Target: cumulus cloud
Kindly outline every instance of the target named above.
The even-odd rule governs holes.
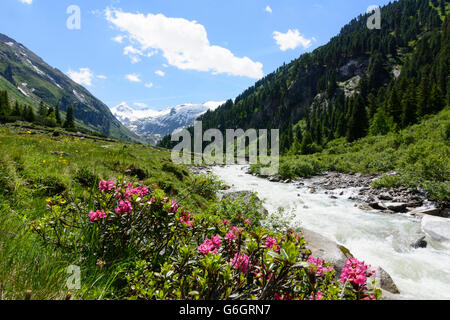
[[[145,84],[145,87],[150,88],[152,88],[154,86],[153,83],[150,82],[150,83]]]
[[[129,74],[125,76],[126,79],[131,82],[141,82],[140,77],[139,75],[135,74]]]
[[[282,51],[286,51],[290,49],[295,49],[300,46],[306,49],[310,47],[313,41],[304,37],[303,37],[297,29],[293,30],[289,29],[287,33],[282,33],[277,31],[273,32],[273,36],[276,42]]]
[[[75,71],[71,69],[69,69],[68,74],[71,79],[75,82],[81,85],[91,86],[92,82],[92,79],[94,75],[92,71],[88,68],[80,68],[79,71]]]
[[[169,64],[183,70],[192,70],[237,76],[243,76],[258,79],[264,76],[262,63],[252,61],[249,57],[237,57],[228,49],[210,44],[205,27],[195,21],[191,21],[181,18],[170,18],[160,14],[153,14],[129,13],[107,7],[105,16],[107,20],[124,33],[131,42],[140,45],[139,50],[143,53],[152,54],[160,51]]]
[[[265,9],[266,12],[271,13],[273,12],[270,6],[268,5]]]
[[[31,5],[33,1],[34,0],[20,0],[20,2]]]
[[[97,75],[96,78],[101,79],[106,79],[108,78],[104,75]]]
[[[154,73],[157,75],[163,77],[165,76],[165,72],[164,72],[160,70],[159,70]]]

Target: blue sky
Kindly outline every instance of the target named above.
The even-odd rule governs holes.
[[[90,0],[0,0],[0,31],[26,46],[50,64],[78,81],[97,97],[111,107],[123,102],[135,107],[149,107],[157,110],[183,103],[202,103],[208,101],[221,101],[235,97],[264,75],[271,73],[278,67],[326,43],[340,31],[341,27],[372,5],[384,5],[390,1],[380,0],[229,0],[223,1],[201,0]],[[78,5],[81,13],[81,28],[73,30],[67,28],[66,23],[70,15],[66,9],[71,5]]]

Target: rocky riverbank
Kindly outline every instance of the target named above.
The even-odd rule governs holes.
[[[274,182],[292,183],[302,187],[307,187],[311,193],[319,192],[319,188],[332,199],[345,198],[356,202],[360,209],[368,211],[376,210],[384,212],[388,214],[403,213],[411,215],[420,218],[426,215],[430,215],[445,218],[450,218],[450,211],[448,207],[428,200],[425,191],[421,189],[412,189],[404,187],[396,188],[385,188],[377,189],[371,187],[372,182],[381,176],[374,174],[370,175],[355,173],[357,174],[347,174],[335,172],[326,172],[321,175],[310,178],[304,178],[293,180],[287,180],[283,181],[278,177],[262,177]]]

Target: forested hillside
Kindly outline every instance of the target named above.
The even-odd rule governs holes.
[[[226,129],[237,128],[264,128],[281,130],[280,147],[283,154],[308,154],[318,152],[330,141],[343,136],[352,142],[367,135],[381,135],[415,124],[424,116],[442,110],[449,100],[449,23],[448,19],[449,1],[401,0],[381,8],[382,26],[380,30],[370,30],[366,25],[369,15],[361,15],[342,28],[341,32],[327,44],[281,67],[258,82],[233,100],[229,100],[214,112],[208,112],[199,119],[203,121],[203,131],[212,128]],[[172,146],[169,136],[160,145],[167,147]]]

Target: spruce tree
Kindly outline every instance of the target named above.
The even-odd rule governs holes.
[[[62,124],[60,113],[59,108],[59,104],[55,109],[55,115],[57,124],[60,125]]]
[[[46,106],[45,106],[43,101],[41,100],[39,107],[39,109],[38,113],[40,117],[45,118],[47,115],[48,111]]]
[[[367,134],[368,124],[367,112],[361,95],[358,95],[354,101],[352,112],[349,122],[347,132],[347,138],[349,142],[352,142],[363,137]]]
[[[16,101],[12,112],[11,115],[12,116],[17,117],[21,117],[21,112],[20,107],[18,101]]]
[[[402,101],[403,110],[402,111],[402,121],[401,123],[403,128],[404,128],[415,123],[416,122],[417,110],[417,106],[414,94],[410,90],[406,91],[406,92]]]
[[[66,116],[66,120],[64,124],[64,128],[68,129],[72,129],[75,128],[74,122],[74,118],[73,107],[71,106],[69,106],[67,110]]]

